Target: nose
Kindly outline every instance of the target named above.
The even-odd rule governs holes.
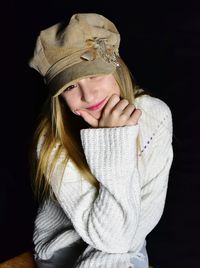
[[[86,78],[79,81],[79,86],[81,93],[81,100],[88,103],[89,104],[93,104],[96,98],[98,93],[98,89],[94,87],[96,86],[91,82],[90,78]]]

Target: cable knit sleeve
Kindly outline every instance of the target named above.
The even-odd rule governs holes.
[[[60,249],[60,246],[64,247],[68,245],[76,242],[81,239],[80,237],[74,229],[71,222],[67,217],[60,206],[55,201],[50,198],[46,200],[40,205],[35,222],[33,240],[35,247],[35,259],[42,259],[46,260],[52,257],[54,252]]]
[[[57,198],[66,213],[71,220],[76,230],[85,242],[98,250],[110,253],[125,253],[130,249],[132,238],[134,237],[138,222],[140,211],[140,190],[139,179],[137,169],[137,149],[136,142],[139,128],[138,124],[134,126],[130,126],[115,128],[94,128],[81,130],[81,138],[85,154],[89,165],[92,172],[100,183],[100,187],[98,192],[89,186],[86,191],[80,194],[80,189],[78,188],[79,182],[76,175],[70,177],[71,183],[63,181],[58,194]],[[70,167],[64,177],[70,176]],[[56,194],[55,184],[51,184]]]
[[[86,158],[92,172],[100,183],[100,187],[99,194],[94,204],[93,209],[90,213],[91,218],[88,222],[88,228],[91,232],[91,238],[98,243],[103,243],[104,249],[101,246],[101,250],[112,253],[121,253],[129,251],[131,240],[134,236],[138,221],[140,210],[140,192],[139,179],[137,169],[137,149],[136,142],[139,126],[135,125],[136,126],[113,128],[89,129],[81,131],[81,137]]]

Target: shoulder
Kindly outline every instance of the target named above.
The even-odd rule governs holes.
[[[134,104],[137,108],[141,110],[142,112],[141,120],[139,121],[151,123],[152,127],[155,124],[160,123],[158,122],[162,123],[162,122],[170,128],[172,129],[172,113],[170,108],[167,103],[160,99],[159,98],[148,95],[143,95],[135,99]]]
[[[166,103],[162,100],[156,97],[153,97],[149,95],[143,95],[135,99],[134,104],[136,107],[142,111],[142,114],[140,118],[138,123],[139,123],[141,131],[143,134],[145,136],[151,133],[158,133],[162,132],[164,136],[165,134],[172,139],[173,126],[171,109],[170,108],[167,103]]]
[[[159,98],[148,95],[143,95],[135,99],[134,103],[136,107],[137,108],[142,110],[142,111],[150,113],[156,115],[157,118],[161,117],[164,115],[172,116],[171,115],[171,110],[167,103],[160,99]]]

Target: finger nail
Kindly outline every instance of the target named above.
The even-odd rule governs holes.
[[[80,116],[81,115],[78,111],[74,111],[75,114]]]

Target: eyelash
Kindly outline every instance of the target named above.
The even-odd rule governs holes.
[[[78,85],[71,85],[67,87],[64,91],[64,92],[69,91],[76,87]]]
[[[75,85],[71,85],[67,87],[64,91],[65,92],[67,92],[71,90],[76,87],[77,87],[77,84],[73,84]],[[96,79],[99,77],[97,76],[93,76],[89,78],[92,80],[92,79]]]

